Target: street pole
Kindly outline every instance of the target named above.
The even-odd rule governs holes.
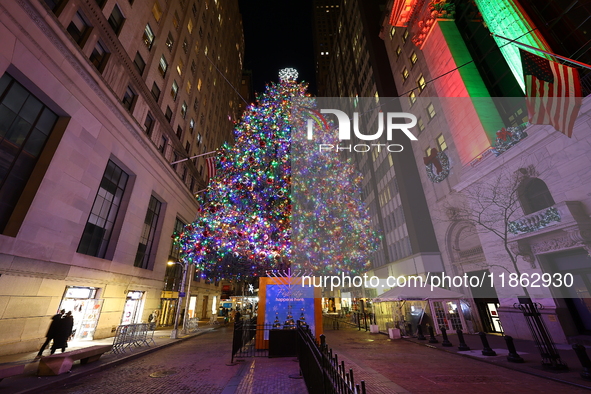
[[[171,333],[171,339],[178,339],[178,326],[179,322],[180,310],[182,306],[182,302],[181,299],[184,292],[185,283],[188,264],[186,263],[181,263],[177,262],[177,264],[181,264],[183,267],[182,278],[177,305],[176,315],[175,317],[174,328]]]
[[[191,270],[189,278],[189,281],[187,285],[187,289],[185,297],[185,311],[183,317],[183,332],[186,333],[186,326],[187,314],[189,310],[190,295],[190,291],[193,275],[194,277],[194,270]]]

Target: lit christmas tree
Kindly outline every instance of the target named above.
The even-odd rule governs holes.
[[[311,274],[360,274],[368,269],[367,255],[375,250],[378,243],[360,198],[360,176],[354,172],[352,163],[344,165],[335,153],[304,149],[304,144],[293,141],[305,138],[306,119],[316,119],[321,128],[318,138],[335,142],[337,134],[321,115],[313,109],[314,100],[306,92],[306,85],[296,83],[297,73],[292,68],[280,72],[280,83],[269,85],[256,104],[249,107],[235,128],[235,145],[223,145],[216,157],[216,175],[211,179],[207,190],[200,200],[201,208],[198,219],[178,235],[184,261],[195,264],[204,276],[226,279],[240,279],[262,275],[268,270],[281,269],[303,270]]]

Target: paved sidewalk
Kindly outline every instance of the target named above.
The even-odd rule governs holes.
[[[171,329],[156,329],[153,338],[155,343],[150,346],[134,347],[129,348],[123,353],[106,353],[98,361],[84,365],[75,362],[72,372],[56,376],[40,377],[36,376],[39,363],[39,359],[35,359],[37,352],[0,356],[0,367],[17,364],[26,364],[25,371],[23,375],[6,378],[0,382],[0,393],[38,393],[66,382],[82,378],[92,373],[98,372],[136,358],[144,356],[158,350],[175,344],[187,339],[204,334],[223,325],[209,325],[207,320],[199,323],[198,331],[187,334],[180,334],[178,339],[171,339]],[[98,345],[108,345],[113,344],[113,337],[88,341],[70,341],[67,351]],[[49,355],[48,348],[43,355]],[[57,353],[62,352],[58,349]]]
[[[400,339],[392,340],[382,334],[374,334],[349,326],[340,325],[339,331],[325,326],[326,342],[340,360],[345,361],[346,369],[353,369],[355,381],[365,380],[368,392],[373,394],[414,393],[507,393],[548,393],[565,392],[572,393],[587,392],[591,387],[591,382],[582,379],[579,374],[582,369],[579,363],[575,363],[573,350],[567,351],[566,346],[559,346],[559,351],[564,360],[572,367],[570,372],[557,373],[545,370],[541,367],[539,354],[530,348],[528,353],[524,351],[526,341],[515,341],[518,352],[527,361],[523,364],[509,363],[506,359],[507,351],[500,346],[504,341],[502,337],[489,337],[490,346],[500,355],[493,357],[486,357],[481,354],[480,336],[474,335],[466,336],[466,341],[475,351],[457,352],[458,341],[456,335],[448,337],[455,347],[445,348],[441,346],[441,335],[438,344],[430,344],[414,339]]]

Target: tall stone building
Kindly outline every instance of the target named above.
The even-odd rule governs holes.
[[[363,175],[363,197],[370,214],[374,228],[382,237],[381,248],[370,257],[371,271],[367,273],[381,278],[418,275],[426,278],[428,274],[440,275],[444,270],[409,139],[401,142],[405,149],[396,153],[374,148],[366,152],[355,152],[351,150],[341,150],[341,154],[349,155]],[[349,1],[317,2],[315,12],[338,10],[338,18],[328,24],[332,30],[315,26],[316,35],[324,35],[328,37],[317,37],[316,42],[329,42],[331,46],[325,53],[317,53],[319,96],[337,98],[350,102],[360,112],[379,104],[383,98],[398,97],[384,44],[379,38],[383,1],[374,1],[348,0]],[[375,296],[388,288],[366,289],[343,289],[341,296],[347,306],[350,301],[361,308],[360,302]],[[377,120],[375,112],[371,119],[363,119],[369,130],[377,129]],[[397,111],[396,103],[389,103],[388,110]],[[343,146],[366,141],[343,141]]]
[[[236,1],[202,0],[165,1],[161,0],[10,0],[0,4],[0,190],[0,355],[36,349],[42,342],[51,317],[60,307],[74,312],[77,339],[109,337],[117,325],[144,321],[156,310],[159,324],[171,324],[177,302],[179,265],[167,269],[167,260],[178,261],[178,251],[171,243],[171,236],[195,218],[198,208],[194,195],[207,185],[205,157],[173,163],[212,150],[231,139],[232,122],[240,99],[232,88],[240,84],[244,46],[241,19]],[[219,288],[196,277],[189,271],[194,286],[186,307],[189,316],[208,317],[220,293]]]
[[[588,148],[591,144],[590,101],[584,101],[571,138],[549,125],[529,125],[524,95],[524,78],[519,49],[511,40],[591,64],[589,52],[589,4],[557,0],[546,2],[507,0],[497,1],[440,1],[394,0],[388,2],[381,35],[384,41],[397,89],[403,97],[403,110],[415,114],[418,119],[413,150],[431,216],[438,219],[433,224],[447,272],[451,275],[494,279],[494,285],[464,287],[463,291],[470,301],[475,329],[490,332],[503,332],[516,338],[531,338],[526,319],[517,306],[530,298],[539,306],[542,319],[556,342],[565,343],[575,337],[591,333],[590,286],[589,280],[591,208]],[[548,275],[572,281],[571,285],[529,286],[526,292],[518,282],[501,280],[511,274],[528,279]],[[589,86],[590,71],[580,68],[583,85]],[[471,220],[479,213],[479,222],[492,226],[487,229]],[[509,203],[506,217],[498,208]],[[451,310],[441,317],[450,320]],[[547,57],[541,53],[530,49],[536,55]]]

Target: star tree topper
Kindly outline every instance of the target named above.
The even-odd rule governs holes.
[[[296,81],[299,75],[296,69],[292,68],[284,68],[279,71],[279,77],[280,81]]]

